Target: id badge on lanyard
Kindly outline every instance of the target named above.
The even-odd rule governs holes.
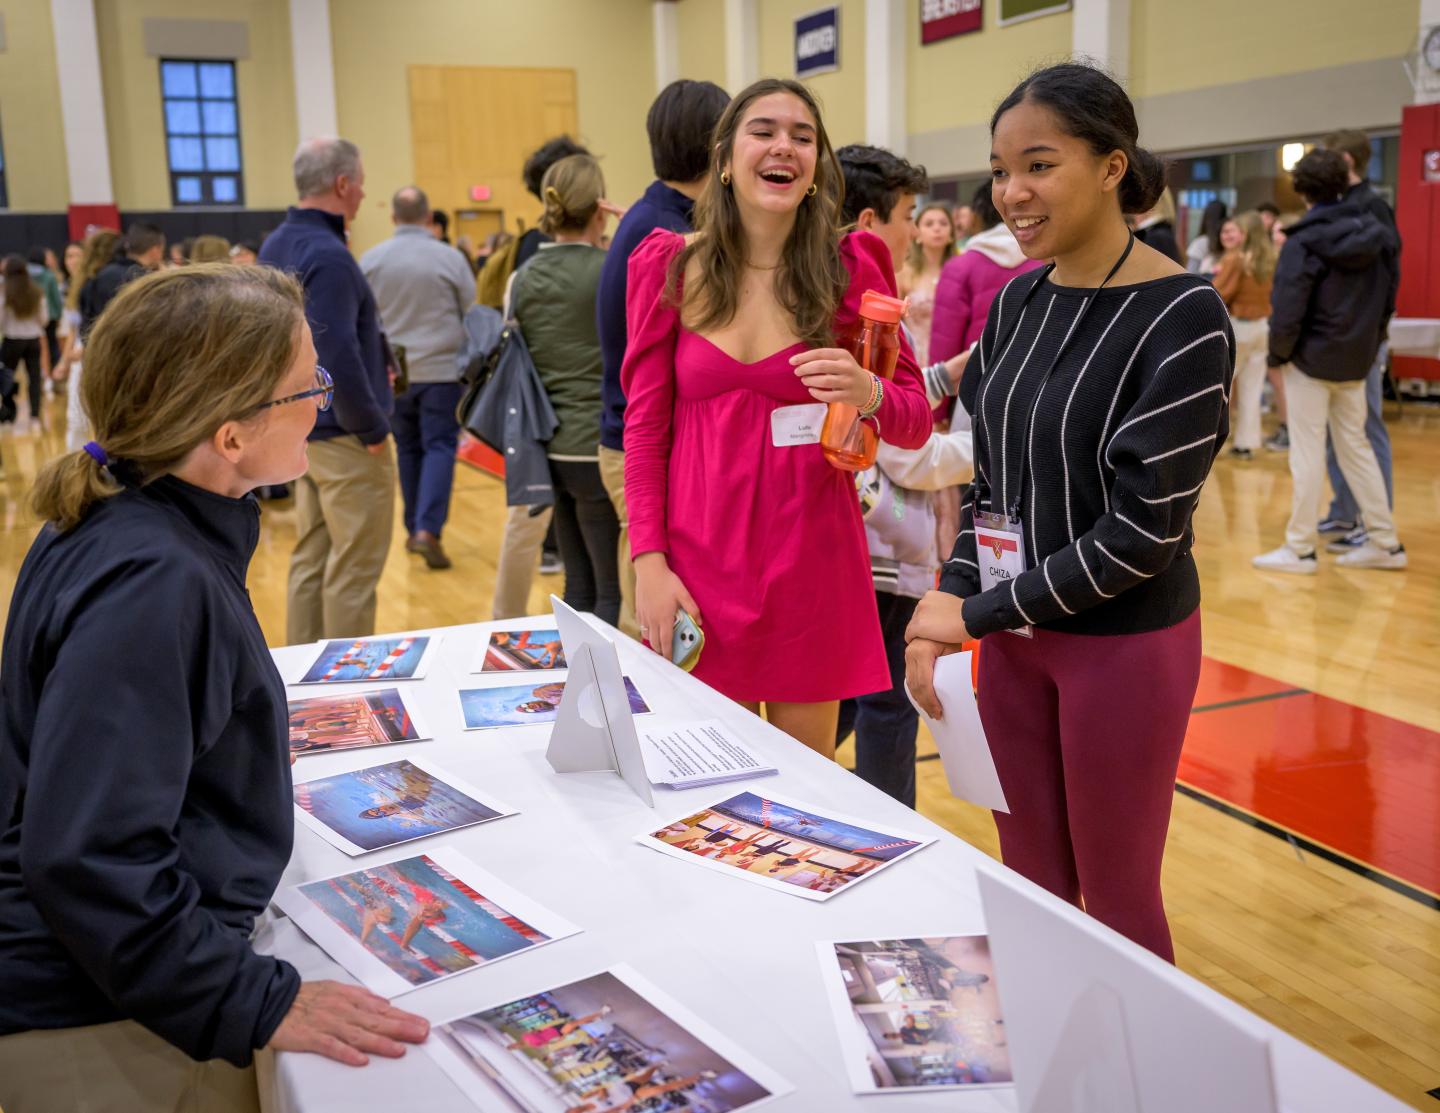
[[[977,561],[982,590],[988,590],[1013,581],[1026,571],[1022,524],[1018,517],[1010,517],[1004,514],[975,510],[974,515],[974,527],[976,539]],[[1028,625],[1009,631],[1024,637],[1033,637],[1033,630]]]

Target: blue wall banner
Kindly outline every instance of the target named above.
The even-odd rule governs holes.
[[[797,76],[804,77],[839,69],[839,27],[840,13],[837,5],[795,19],[795,71]]]

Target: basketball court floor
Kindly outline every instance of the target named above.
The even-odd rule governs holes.
[[[1206,659],[1180,770],[1164,882],[1181,967],[1421,1110],[1440,1109],[1440,408],[1412,404],[1387,409],[1395,449],[1396,517],[1411,560],[1407,572],[1342,571],[1325,561],[1314,578],[1260,574],[1249,558],[1280,543],[1291,487],[1284,456],[1264,454],[1251,462],[1219,461],[1196,517]],[[481,471],[460,464],[446,546],[456,567],[436,573],[405,551],[399,522],[380,590],[379,627],[382,632],[488,620],[504,513],[502,484]],[[0,603],[6,607],[35,528],[23,504],[38,463],[61,449],[62,406],[53,406],[51,432],[0,431]],[[286,569],[295,534],[292,504],[266,503],[259,548],[250,575],[251,595],[272,645],[283,640]],[[920,811],[992,854],[998,850],[989,814],[951,798],[929,740],[921,737]],[[536,576],[530,610],[543,614],[561,576]],[[1116,677],[1116,699],[1124,698],[1124,677]]]

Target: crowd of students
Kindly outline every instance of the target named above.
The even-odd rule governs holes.
[[[979,706],[1011,812],[996,816],[1005,862],[1165,958],[1173,957],[1159,874],[1179,755],[1200,666],[1199,585],[1191,517],[1232,426],[1237,457],[1257,449],[1263,365],[1284,366],[1296,494],[1286,552],[1261,568],[1312,572],[1325,423],[1368,536],[1340,559],[1356,568],[1404,566],[1380,472],[1365,436],[1365,392],[1393,305],[1394,235],[1360,187],[1355,156],[1317,149],[1297,165],[1294,185],[1310,206],[1277,256],[1260,213],[1212,219],[1187,269],[1175,240],[1162,160],[1142,147],[1130,98],[1102,71],[1070,62],[1041,69],[1004,97],[991,120],[990,180],[963,214],[915,204],[931,187],[924,169],[878,147],[832,147],[818,104],[802,83],[766,78],[730,97],[710,83],[679,81],[662,92],[647,118],[657,177],[604,244],[614,216],[598,161],[568,138],[545,144],[524,170],[544,214],[538,228],[494,251],[477,279],[481,300],[497,300],[530,353],[514,412],[549,414],[513,459],[496,616],[523,613],[548,516],[553,517],[571,602],[631,631],[662,656],[685,621],[704,631],[694,675],[825,756],[854,731],[858,774],[913,807],[917,711],[944,716],[934,664],[980,638]],[[425,1038],[426,1023],[359,989],[314,981],[251,949],[245,934],[276,886],[291,845],[284,696],[243,586],[258,532],[252,489],[295,481],[300,529],[288,587],[290,641],[371,633],[398,469],[410,548],[440,568],[461,359],[476,322],[469,270],[437,239],[425,194],[408,186],[393,197],[394,238],[355,262],[345,235],[366,193],[361,152],[342,139],[305,142],[294,161],[298,201],[249,267],[197,262],[158,274],[164,237],[142,225],[67,253],[71,385],[84,435],[36,479],[34,508],[46,522],[17,582],[0,673],[0,969],[0,1078],[24,1101],[74,1085],[55,1064],[106,1055],[117,1026],[156,1065],[145,1087],[227,1086],[259,1047],[312,1051],[354,1064]],[[873,469],[842,471],[796,429],[815,402],[858,411],[883,441]],[[866,293],[908,294],[912,316],[891,377],[876,377],[849,345]],[[5,263],[6,352],[29,358],[51,318],[25,267]],[[153,631],[145,653],[115,653],[138,628]],[[140,1086],[120,1065],[99,1087]]]

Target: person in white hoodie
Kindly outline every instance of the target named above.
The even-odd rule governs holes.
[[[933,434],[921,449],[907,450],[881,444],[875,467],[857,476],[871,558],[873,581],[891,675],[891,688],[841,703],[837,745],[853,731],[856,736],[856,772],[863,779],[908,806],[915,807],[915,756],[918,716],[904,692],[904,631],[920,597],[933,586],[939,561],[932,493],[969,482],[974,471],[969,423],[960,431]],[[898,269],[915,234],[913,215],[916,195],[929,188],[925,171],[880,148],[852,145],[836,151],[845,179],[844,221],[880,236],[890,248],[894,266]],[[969,352],[925,368],[925,381],[933,404],[954,393]]]

